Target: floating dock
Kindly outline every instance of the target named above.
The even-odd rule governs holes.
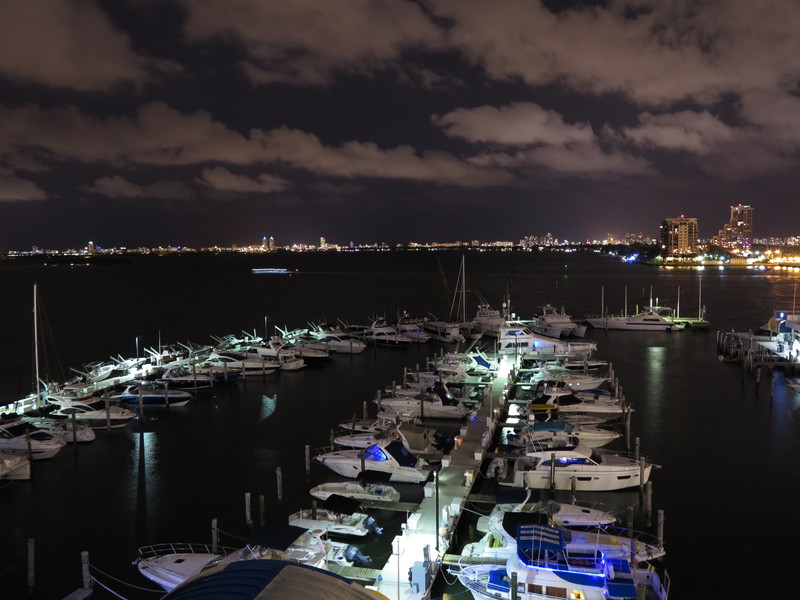
[[[392,553],[374,583],[368,586],[391,600],[415,600],[429,597],[431,586],[445,560],[452,536],[479,474],[480,466],[492,440],[497,423],[495,410],[504,407],[510,371],[515,368],[512,356],[500,360],[498,372],[481,406],[462,428],[455,448],[442,459],[441,468],[425,486],[423,501],[408,519],[401,532],[392,542]]]

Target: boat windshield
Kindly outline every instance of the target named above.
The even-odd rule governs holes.
[[[388,457],[384,451],[377,445],[373,445],[364,450],[364,457],[366,460],[379,461],[387,461]]]
[[[417,463],[417,457],[411,454],[408,450],[400,441],[394,441],[386,446],[386,450],[397,462],[400,466],[407,467],[415,467]]]

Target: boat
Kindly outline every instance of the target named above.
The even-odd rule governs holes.
[[[414,343],[427,343],[432,337],[423,328],[424,318],[414,317],[404,312],[397,322],[395,326],[399,334],[410,338]]]
[[[0,480],[29,480],[31,476],[31,461],[25,456],[0,452]]]
[[[114,394],[110,395],[110,400],[133,405],[137,405],[140,403],[145,406],[168,406],[177,407],[184,406],[190,401],[192,397],[191,393],[183,390],[177,390],[163,389],[139,383],[134,383],[125,386],[123,390]]]
[[[563,340],[537,334],[526,323],[518,321],[509,321],[500,327],[498,335],[498,353],[503,354],[511,354],[522,356],[528,355],[545,360],[569,358],[582,359],[591,355],[598,345],[594,342],[586,342]]]
[[[135,418],[136,414],[129,410],[110,403],[103,398],[98,397],[82,400],[72,400],[61,398],[56,394],[46,396],[47,403],[59,406],[49,414],[50,417],[73,420],[79,424],[86,425],[94,429],[103,429],[108,428],[112,429],[125,427],[131,420]]]
[[[479,301],[473,322],[479,326],[483,334],[493,337],[497,337],[500,331],[500,327],[506,324],[506,317],[499,311],[491,307],[489,303],[480,293],[476,291]],[[503,311],[505,312],[507,308],[505,300],[503,303]]]
[[[503,513],[542,514],[553,524],[563,527],[586,527],[610,525],[617,523],[618,519],[613,513],[595,508],[595,504],[583,504],[576,501],[562,502],[547,498],[542,498],[538,491],[529,488],[524,490],[524,497],[517,497],[518,501],[510,501],[509,491],[519,496],[520,491],[501,488],[498,492],[495,505],[488,517],[479,517],[476,528],[479,532],[488,533],[498,520],[502,521]]]
[[[370,341],[378,345],[393,347],[405,347],[413,342],[412,338],[405,335],[401,335],[394,326],[389,325],[382,317],[373,321],[366,334],[365,338]]]
[[[369,565],[369,559],[361,554],[355,546],[323,540],[319,530],[312,531],[286,524],[268,524],[256,530],[248,538],[244,547],[239,549],[221,548],[215,549],[203,544],[162,544],[140,548],[136,565],[141,574],[168,591],[204,570],[219,565],[248,560],[281,560],[321,568],[333,563],[351,567],[355,559]]]
[[[156,380],[156,384],[167,385],[172,389],[198,389],[210,387],[213,383],[213,379],[211,375],[198,371],[196,367],[190,367],[183,365],[167,367],[164,371]]]
[[[281,371],[295,371],[303,368],[307,366],[306,361],[301,357],[297,355],[296,351],[292,348],[287,347],[285,343],[273,338],[268,343],[268,345],[253,345],[248,348],[245,353],[247,357],[277,362],[278,366]]]
[[[359,511],[360,501],[335,494],[328,497],[320,508],[303,509],[292,514],[288,518],[288,524],[311,530],[318,530],[330,535],[350,536],[363,537],[370,533],[380,535],[383,531],[373,517]]]
[[[550,304],[545,304],[542,308],[541,312],[537,314],[532,324],[532,328],[534,332],[550,337],[557,338],[569,336],[584,337],[587,327],[579,324],[573,321],[570,315],[566,314],[563,306],[560,311]]]
[[[345,477],[355,478],[363,471],[375,471],[389,474],[389,481],[419,483],[428,479],[430,472],[427,468],[427,462],[423,459],[417,457],[412,453],[398,440],[383,440],[365,449],[343,450],[336,450],[320,454],[314,457],[316,461],[324,465],[336,473]]]
[[[684,328],[680,323],[675,321],[672,308],[659,306],[647,306],[639,313],[632,315],[605,315],[587,319],[588,323],[594,328],[634,331],[678,331]]]
[[[90,427],[84,424],[73,423],[67,420],[41,417],[24,417],[22,418],[38,429],[46,432],[53,436],[61,439],[67,443],[74,442],[83,443],[93,441],[96,437],[94,430]]]
[[[218,370],[222,368],[231,372],[240,372],[244,377],[249,376],[256,375],[260,376],[267,375],[277,372],[280,368],[280,361],[259,355],[257,356],[253,353],[220,350],[211,352],[203,363],[204,365],[214,367]]]
[[[15,454],[27,456],[35,460],[53,458],[65,445],[64,440],[45,431],[36,428],[18,415],[8,415],[0,421],[0,452],[7,454]]]
[[[310,332],[314,339],[323,344],[331,351],[336,353],[351,354],[357,354],[363,352],[366,346],[363,340],[347,334],[343,332],[328,332],[321,330]]]
[[[638,460],[632,457],[595,448],[589,448],[581,444],[569,444],[561,447],[537,448],[527,448],[526,455],[516,458],[496,458],[491,462],[487,472],[497,477],[498,485],[521,488],[569,490],[584,491],[611,491],[644,485],[648,480],[654,465],[642,457]]]
[[[385,439],[399,439],[412,453],[425,454],[432,454],[448,452],[455,446],[455,441],[453,436],[440,429],[427,428],[416,424],[402,422],[376,432],[347,433],[333,437],[333,443],[339,446],[351,448],[366,448]]]
[[[449,419],[463,419],[472,412],[462,402],[452,396],[444,384],[440,381],[436,381],[433,385],[422,390],[416,388],[406,389],[394,389],[382,392],[375,400],[380,410],[388,410],[398,414],[424,418]]]
[[[327,482],[311,488],[310,492],[312,496],[321,500],[326,500],[333,495],[337,495],[363,502],[395,503],[400,501],[401,495],[397,489],[390,485],[383,483],[375,483],[367,481],[348,481],[344,482]]]
[[[435,319],[431,320],[425,320],[423,325],[424,329],[430,336],[434,340],[446,343],[456,343],[465,341],[465,337],[461,334],[461,327],[460,323],[456,322]]]
[[[586,600],[631,600],[639,598],[667,599],[669,584],[663,585],[657,571],[648,563],[637,565],[629,559],[617,555],[601,544],[587,547],[569,547],[563,530],[538,523],[520,523],[515,530],[514,553],[505,560],[479,557],[470,559],[464,554],[458,564],[450,567],[451,572],[456,574],[461,584],[469,590],[475,600],[510,600],[518,598],[542,599],[551,598],[568,598]]]
[[[568,553],[585,553],[600,549],[606,557],[624,558],[637,563],[662,558],[666,553],[663,541],[646,533],[618,526],[613,515],[602,511],[565,502],[550,501],[530,503],[520,505],[501,504],[494,506],[488,518],[478,524],[478,529],[486,532],[479,541],[465,545],[461,555],[473,558],[510,558],[516,553],[516,541],[514,533],[519,525],[525,523],[536,523],[553,527],[563,535]]]
[[[571,436],[577,437],[581,444],[591,448],[604,446],[621,437],[621,433],[597,427],[574,425],[560,419],[551,419],[543,421],[533,421],[506,435],[507,444],[514,446],[525,447],[539,441],[561,437],[565,438]]]

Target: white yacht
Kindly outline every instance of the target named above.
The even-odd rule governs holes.
[[[537,315],[532,324],[532,328],[534,332],[551,337],[557,338],[569,336],[583,337],[587,329],[585,325],[580,325],[572,320],[571,316],[566,313],[563,306],[560,311],[550,304],[547,304],[542,307],[542,311]]]
[[[377,345],[396,347],[405,347],[413,342],[412,338],[408,336],[400,334],[395,327],[390,325],[383,319],[375,319],[366,334],[366,339],[370,340]]]
[[[311,531],[291,525],[269,524],[258,529],[248,538],[245,547],[237,549],[219,547],[215,549],[203,544],[162,544],[140,548],[136,564],[141,574],[168,591],[204,570],[220,565],[239,561],[268,559],[288,561],[318,568],[326,568],[330,563],[351,567],[356,560],[362,564],[369,564],[369,558],[362,555],[355,546],[323,540],[319,530]]]
[[[341,476],[352,478],[357,478],[362,471],[375,471],[389,474],[389,481],[418,483],[423,482],[428,478],[430,473],[425,460],[417,457],[412,453],[398,440],[388,441],[384,440],[365,449],[345,450],[332,451],[315,456],[314,459]]]
[[[333,495],[337,495],[363,502],[393,503],[400,502],[401,494],[397,489],[390,485],[382,483],[374,483],[362,481],[345,481],[343,482],[332,482],[324,483],[314,487],[310,491],[311,495],[321,500],[327,500]]]
[[[515,459],[501,458],[494,459],[487,472],[497,477],[499,485],[519,488],[571,490],[574,486],[575,491],[611,491],[644,485],[648,480],[654,465],[643,458],[637,460],[632,457],[599,449],[591,449],[581,444],[575,445],[569,444],[562,447],[552,447],[539,450],[529,448],[525,455]]]
[[[622,315],[604,315],[587,319],[591,326],[600,329],[612,329],[634,331],[675,331],[683,329],[682,325],[674,320],[674,310],[668,307],[648,306],[638,313],[630,316]]]
[[[579,342],[557,339],[537,334],[525,323],[517,321],[510,321],[500,327],[498,338],[498,352],[502,354],[523,355],[529,355],[539,357],[543,359],[566,358],[581,359],[592,354],[598,345],[594,342]]]
[[[50,394],[46,399],[49,404],[58,405],[57,409],[48,415],[55,418],[75,420],[78,424],[88,425],[94,429],[115,428],[125,427],[137,415],[129,410],[107,402],[102,398],[98,397],[82,400],[71,400],[62,398],[55,394]]]
[[[64,440],[45,431],[38,429],[18,416],[14,415],[0,421],[0,453],[29,456],[35,460],[51,458],[60,452],[65,445]]]

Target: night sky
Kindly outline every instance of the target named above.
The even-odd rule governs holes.
[[[755,237],[800,234],[798,191],[800,124],[800,3],[783,0],[662,0],[587,2],[519,0],[5,0],[0,3],[0,250],[83,247],[90,239],[100,246],[254,244],[271,235],[278,244],[332,242],[512,240],[549,233],[564,240],[600,239],[639,231],[655,237],[662,219],[682,214],[699,218],[700,236],[711,237],[728,219],[731,204],[753,205]]]

